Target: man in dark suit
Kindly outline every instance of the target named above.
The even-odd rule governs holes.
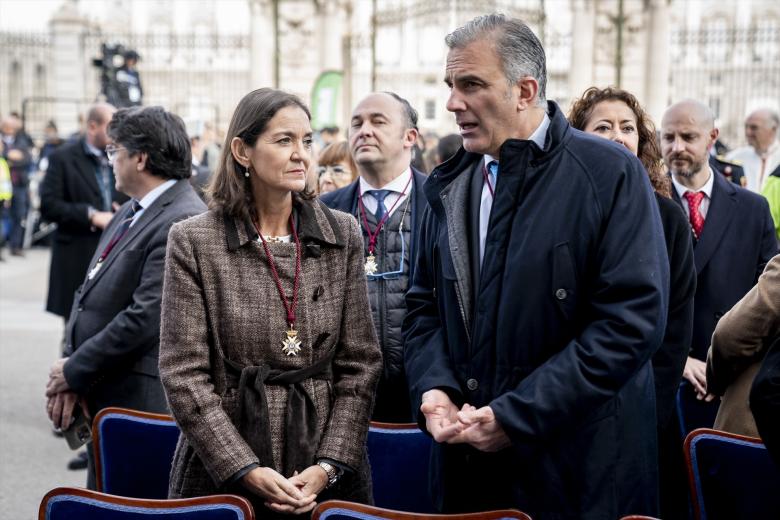
[[[365,268],[374,320],[384,357],[384,368],[377,392],[373,420],[385,422],[411,422],[412,413],[403,365],[403,340],[400,329],[407,311],[404,296],[412,276],[420,222],[425,200],[421,189],[426,177],[410,166],[413,148],[418,134],[416,112],[407,101],[394,93],[381,92],[371,94],[362,100],[353,111],[349,132],[350,151],[360,177],[352,184],[322,196],[322,201],[328,206],[354,215],[363,229],[366,260]]]
[[[669,107],[663,116],[661,128],[661,148],[665,163],[671,174],[673,185],[673,197],[681,205],[691,224],[694,243],[694,261],[697,274],[697,285],[694,301],[693,334],[691,348],[683,373],[682,397],[689,405],[686,409],[688,430],[698,427],[712,427],[719,406],[707,389],[705,360],[715,326],[718,320],[753,287],[766,264],[776,252],[773,222],[765,199],[728,181],[722,174],[711,167],[708,159],[709,151],[718,135],[710,109],[698,101],[686,100]],[[686,485],[682,458],[682,443],[680,439],[679,482],[664,489],[678,489],[680,495],[664,498],[666,516],[687,515]]]
[[[114,206],[126,202],[127,196],[115,190],[113,172],[104,151],[108,141],[106,130],[115,110],[113,106],[103,103],[91,106],[86,117],[87,125],[85,135],[78,140],[64,145],[50,156],[46,174],[40,188],[41,212],[44,220],[58,224],[52,247],[48,294],[46,310],[67,319],[72,306],[74,293],[83,280],[100,238],[101,233],[113,216]]]
[[[713,398],[706,392],[706,356],[716,321],[750,290],[777,249],[774,237],[774,226],[766,199],[737,187],[711,168],[708,162],[708,153],[718,134],[712,114],[706,106],[696,101],[686,100],[671,106],[666,112],[662,121],[661,146],[665,162],[671,174],[674,187],[673,194],[689,218],[693,231],[695,264],[697,272],[697,289],[695,297],[694,328],[691,350],[684,374],[701,400],[709,401]]]
[[[106,149],[116,177],[116,188],[133,198],[120,208],[103,233],[83,284],[76,293],[69,320],[64,358],[52,365],[46,391],[48,398],[47,410],[56,427],[69,427],[77,401],[90,417],[107,406],[119,406],[154,412],[166,412],[167,406],[157,367],[159,343],[160,310],[163,270],[168,232],[173,223],[205,211],[205,206],[188,182],[191,171],[191,155],[189,142],[182,119],[157,107],[123,109],[117,112],[108,127],[108,134],[112,142]],[[94,490],[94,461],[90,460],[87,485]]]

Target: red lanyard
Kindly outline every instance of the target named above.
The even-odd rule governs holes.
[[[256,230],[262,242],[263,247],[268,258],[270,267],[281,299],[287,314],[287,321],[292,330],[296,320],[296,309],[298,302],[298,295],[301,267],[301,247],[298,235],[295,228],[293,217],[291,213],[290,220],[290,224],[296,247],[296,262],[292,302],[290,303],[287,298],[280,279],[274,260],[267,243],[257,224],[253,222]]]
[[[489,189],[490,195],[491,193],[491,198],[494,198],[494,189],[491,183],[487,167],[483,162],[483,170],[482,168],[484,181],[486,182]]]
[[[369,239],[368,250],[369,255],[373,254],[379,233],[383,225],[389,217],[396,206],[404,196],[411,183],[412,177],[411,174],[403,191],[377,225],[373,233],[372,232],[366,217],[366,211],[362,201],[363,192],[360,189],[358,201],[361,212],[362,222]]]

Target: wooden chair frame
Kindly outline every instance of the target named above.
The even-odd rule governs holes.
[[[92,444],[96,478],[96,486],[98,491],[103,492],[103,473],[101,451],[101,440],[99,430],[99,426],[103,418],[111,414],[125,415],[146,420],[157,421],[175,424],[174,418],[170,415],[153,413],[118,407],[108,407],[99,411],[96,415],[92,423]]]
[[[173,509],[207,505],[212,504],[223,504],[236,507],[242,512],[246,520],[255,520],[254,510],[251,505],[245,498],[234,495],[219,495],[182,499],[159,500],[153,499],[141,499],[122,497],[80,488],[66,487],[59,487],[48,492],[43,498],[39,507],[38,520],[45,520],[47,507],[51,500],[57,496],[70,495],[80,497],[97,502],[105,503],[127,507],[135,507],[141,509]]]
[[[747,436],[706,428],[700,428],[692,431],[686,436],[684,443],[684,455],[688,476],[690,493],[692,498],[694,514],[694,518],[698,520],[702,519],[703,498],[695,477],[698,470],[695,466],[691,450],[691,445],[695,440],[703,435],[708,435],[723,438],[733,439],[745,443],[753,445],[763,445],[763,441],[759,438]]]
[[[342,509],[375,516],[382,518],[397,520],[496,520],[504,518],[511,518],[519,520],[531,520],[530,516],[517,510],[512,509],[460,514],[424,514],[398,511],[339,500],[330,500],[321,503],[313,510],[311,520],[318,520],[327,511],[334,509]]]

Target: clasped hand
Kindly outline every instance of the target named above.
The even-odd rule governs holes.
[[[326,471],[318,465],[313,465],[288,479],[269,467],[263,467],[255,468],[241,478],[243,485],[252,492],[264,498],[266,507],[276,512],[294,515],[306,513],[312,510],[316,505],[315,498],[325,489],[328,479]]]
[[[489,406],[478,408],[465,403],[460,410],[455,406],[444,391],[433,389],[422,395],[422,404],[420,409],[426,419],[426,427],[436,442],[453,444],[464,443],[469,444],[481,451],[488,452],[498,451],[511,445],[510,440],[497,420],[493,411]]]

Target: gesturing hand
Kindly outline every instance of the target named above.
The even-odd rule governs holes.
[[[436,442],[442,443],[447,442],[459,433],[465,426],[458,422],[457,414],[459,410],[452,402],[446,393],[437,389],[426,391],[422,396],[422,403],[420,410],[426,418],[426,428]]]
[[[467,443],[484,452],[495,452],[512,445],[510,440],[497,420],[492,409],[488,405],[478,409],[466,403],[463,408],[457,415],[458,421],[463,427],[462,431],[455,437],[450,440],[451,443]]]
[[[260,467],[253,469],[241,478],[241,482],[248,490],[265,499],[265,506],[274,511],[282,513],[298,514],[313,509],[315,502],[316,494],[306,495],[290,481],[269,467]]]

